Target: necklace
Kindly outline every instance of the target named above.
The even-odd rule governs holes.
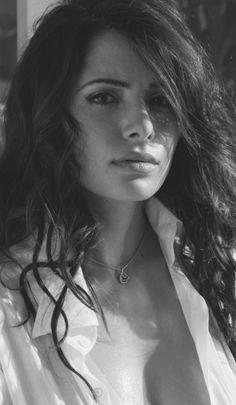
[[[106,268],[110,269],[119,273],[118,277],[118,281],[123,285],[128,283],[131,278],[125,271],[128,267],[134,260],[135,259],[142,244],[143,243],[146,230],[146,228],[145,228],[142,236],[133,254],[128,261],[124,264],[120,266],[110,266],[103,262],[99,261],[95,259],[89,258],[87,260],[94,263]]]

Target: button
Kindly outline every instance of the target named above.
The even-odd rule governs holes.
[[[88,339],[85,337],[80,337],[79,342],[80,343],[82,347],[87,348],[88,348],[90,343]]]
[[[97,397],[101,397],[103,394],[102,389],[98,387],[97,386],[94,390],[95,393]]]

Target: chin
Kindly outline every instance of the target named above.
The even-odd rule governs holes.
[[[126,187],[124,191],[119,194],[119,197],[118,194],[116,199],[117,199],[121,201],[134,201],[132,202],[139,201],[144,201],[149,199],[155,195],[160,188],[162,184],[161,183],[158,187],[156,186],[151,187],[147,185],[146,185],[142,187],[136,185],[132,185],[132,187]]]
[[[126,190],[127,194],[133,197],[133,200],[141,201],[149,199],[157,193],[163,184],[165,179],[163,178],[158,180],[160,181],[150,179],[148,182],[148,179],[144,179],[130,183],[127,185]]]
[[[117,182],[111,183],[107,182],[107,184],[101,183],[99,188],[97,183],[95,187],[86,187],[84,186],[86,190],[93,194],[92,195],[110,200],[120,201],[127,202],[138,202],[147,200],[154,196],[162,186],[164,179],[147,179],[139,179],[123,182]]]

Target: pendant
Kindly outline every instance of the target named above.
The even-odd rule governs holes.
[[[129,277],[128,274],[127,275],[123,269],[120,273],[119,278],[119,282],[122,284],[127,284],[130,279],[130,275]]]

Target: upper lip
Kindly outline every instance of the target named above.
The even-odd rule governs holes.
[[[158,161],[152,154],[148,153],[138,152],[132,151],[130,152],[122,157],[122,158],[114,160],[117,162],[126,161],[134,161],[143,162],[147,163],[158,164]]]

